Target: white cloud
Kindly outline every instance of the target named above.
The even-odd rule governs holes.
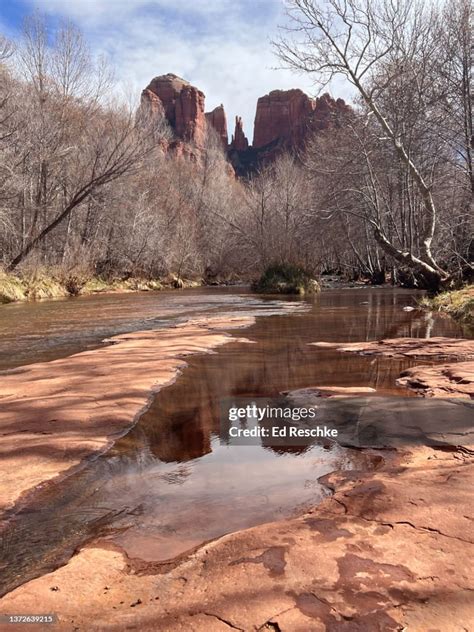
[[[206,93],[206,111],[223,102],[232,134],[235,114],[244,118],[244,129],[251,142],[257,98],[272,90],[298,87],[313,95],[315,91],[309,76],[299,76],[287,70],[275,70],[278,62],[272,51],[270,40],[276,36],[278,24],[284,23],[283,4],[278,0],[66,0],[42,0],[39,8],[53,15],[69,17],[83,29],[95,51],[105,53],[114,66],[117,83],[138,94],[154,76],[171,72],[183,77]],[[351,93],[342,86],[335,95],[346,97]]]

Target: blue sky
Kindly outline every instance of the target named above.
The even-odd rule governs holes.
[[[36,9],[46,15],[51,24],[59,18],[69,18],[82,29],[93,51],[97,54],[105,54],[114,68],[116,84],[128,94],[138,95],[154,76],[171,72],[183,77],[201,89],[206,94],[206,110],[210,110],[221,103],[225,106],[231,134],[235,115],[243,116],[245,133],[251,139],[257,98],[274,89],[301,88],[311,95],[318,92],[308,77],[295,74],[287,70],[276,69],[279,63],[273,53],[270,42],[277,34],[278,26],[285,22],[283,0],[2,0],[0,4],[0,30],[13,37],[20,30],[23,17]],[[341,89],[333,91],[336,96],[347,96]]]

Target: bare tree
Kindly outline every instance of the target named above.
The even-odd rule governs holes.
[[[28,116],[23,120],[22,143],[16,157],[20,170],[17,203],[22,211],[21,247],[6,267],[12,271],[57,228],[70,220],[74,211],[100,188],[137,168],[143,155],[146,138],[136,128],[133,114],[122,107],[113,109],[101,105],[100,98],[105,82],[102,66],[96,72],[88,50],[79,32],[70,24],[60,26],[53,47],[48,46],[45,23],[37,14],[26,21],[23,39],[19,47],[19,69],[27,82],[19,91],[19,98],[29,97],[25,100],[27,107],[16,107],[18,117]],[[65,246],[67,246],[68,223]]]
[[[418,238],[419,254],[396,247],[373,214],[370,219],[375,238],[384,251],[400,263],[417,271],[429,286],[435,288],[450,281],[450,274],[436,260],[432,250],[433,241],[438,225],[438,212],[433,193],[434,181],[433,176],[439,156],[416,152],[416,144],[428,129],[433,102],[433,73],[439,42],[439,14],[436,7],[413,0],[289,0],[289,15],[291,19],[290,35],[281,39],[276,45],[279,56],[290,68],[314,75],[319,82],[326,83],[337,75],[342,75],[355,87],[369,116],[375,118],[379,131],[379,137],[390,146],[412,181],[422,204]],[[404,116],[400,117],[401,103]]]

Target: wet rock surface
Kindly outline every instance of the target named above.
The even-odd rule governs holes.
[[[434,337],[432,338],[397,338],[365,342],[357,342],[345,344],[324,342],[316,342],[312,343],[315,347],[336,349],[342,352],[354,352],[366,355],[372,355],[390,357],[433,358],[437,360],[445,358],[450,358],[461,361],[474,359],[474,340],[458,338]]]
[[[395,632],[400,630],[458,632],[468,630],[474,615],[472,558],[474,551],[474,531],[473,524],[474,442],[472,434],[472,403],[464,401],[382,398],[360,393],[360,397],[345,399],[326,398],[327,405],[336,404],[339,429],[348,431],[344,444],[364,449],[367,461],[364,469],[334,472],[320,479],[332,493],[318,507],[297,517],[262,525],[220,538],[167,563],[152,563],[128,556],[119,548],[99,539],[82,549],[64,567],[27,583],[6,595],[0,602],[0,613],[33,612],[40,603],[43,611],[59,614],[58,630],[90,631],[134,629],[180,631],[260,630],[342,632]],[[454,339],[444,339],[444,351],[469,354],[471,348]],[[299,404],[315,395],[312,388],[295,391]],[[393,442],[374,449],[374,431]],[[454,364],[462,381],[464,361]],[[414,341],[419,355],[424,356],[420,341]],[[439,360],[441,355],[432,353],[432,360]]]
[[[109,339],[110,345],[57,360],[29,365],[4,372],[0,384],[0,398],[2,403],[0,411],[0,474],[2,482],[0,492],[0,512],[10,509],[23,493],[70,470],[92,455],[101,453],[133,425],[138,416],[145,408],[154,392],[173,381],[185,363],[184,358],[190,354],[207,352],[211,349],[236,339],[222,330],[229,327],[246,326],[254,322],[252,317],[196,319],[165,330],[153,330],[122,334]]]
[[[474,473],[473,452],[468,450],[419,448],[401,453],[372,454],[372,470],[335,473],[324,478],[326,485],[335,492],[318,507],[300,517],[264,525],[226,536],[170,564],[155,565],[128,558],[121,552],[98,542],[80,551],[67,565],[8,594],[1,602],[0,612],[27,612],[40,602],[44,611],[59,613],[59,630],[120,630],[127,629],[181,631],[259,630],[304,631],[362,631],[439,630],[455,632],[468,628],[474,617],[472,559],[474,548],[472,489]]]
[[[408,388],[425,397],[457,397],[474,399],[474,361],[469,362],[463,362],[434,366],[417,366],[406,370],[401,373],[401,377],[397,380],[397,384]]]
[[[406,387],[424,397],[441,397],[474,399],[474,340],[470,339],[437,337],[427,339],[405,338],[399,338],[368,342],[358,342],[342,345],[338,343],[318,342],[312,343],[315,347],[336,349],[342,352],[352,352],[369,355],[397,358],[401,357],[421,359],[440,362],[447,359],[456,361],[446,364],[430,366],[421,365],[404,370],[397,381],[397,385]]]

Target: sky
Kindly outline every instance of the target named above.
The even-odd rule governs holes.
[[[69,18],[83,31],[94,54],[105,55],[114,69],[116,84],[129,95],[138,95],[153,77],[170,72],[182,77],[203,91],[206,96],[206,112],[222,103],[226,111],[230,135],[233,131],[235,115],[243,116],[244,130],[251,142],[257,98],[275,89],[300,88],[312,96],[318,95],[318,87],[313,84],[311,78],[279,67],[280,63],[274,54],[270,41],[278,36],[278,28],[286,22],[283,0],[0,0],[0,31],[13,38],[20,31],[23,17],[37,10],[44,15],[52,26],[58,18]],[[332,90],[333,95],[348,98],[349,94],[339,82]]]

